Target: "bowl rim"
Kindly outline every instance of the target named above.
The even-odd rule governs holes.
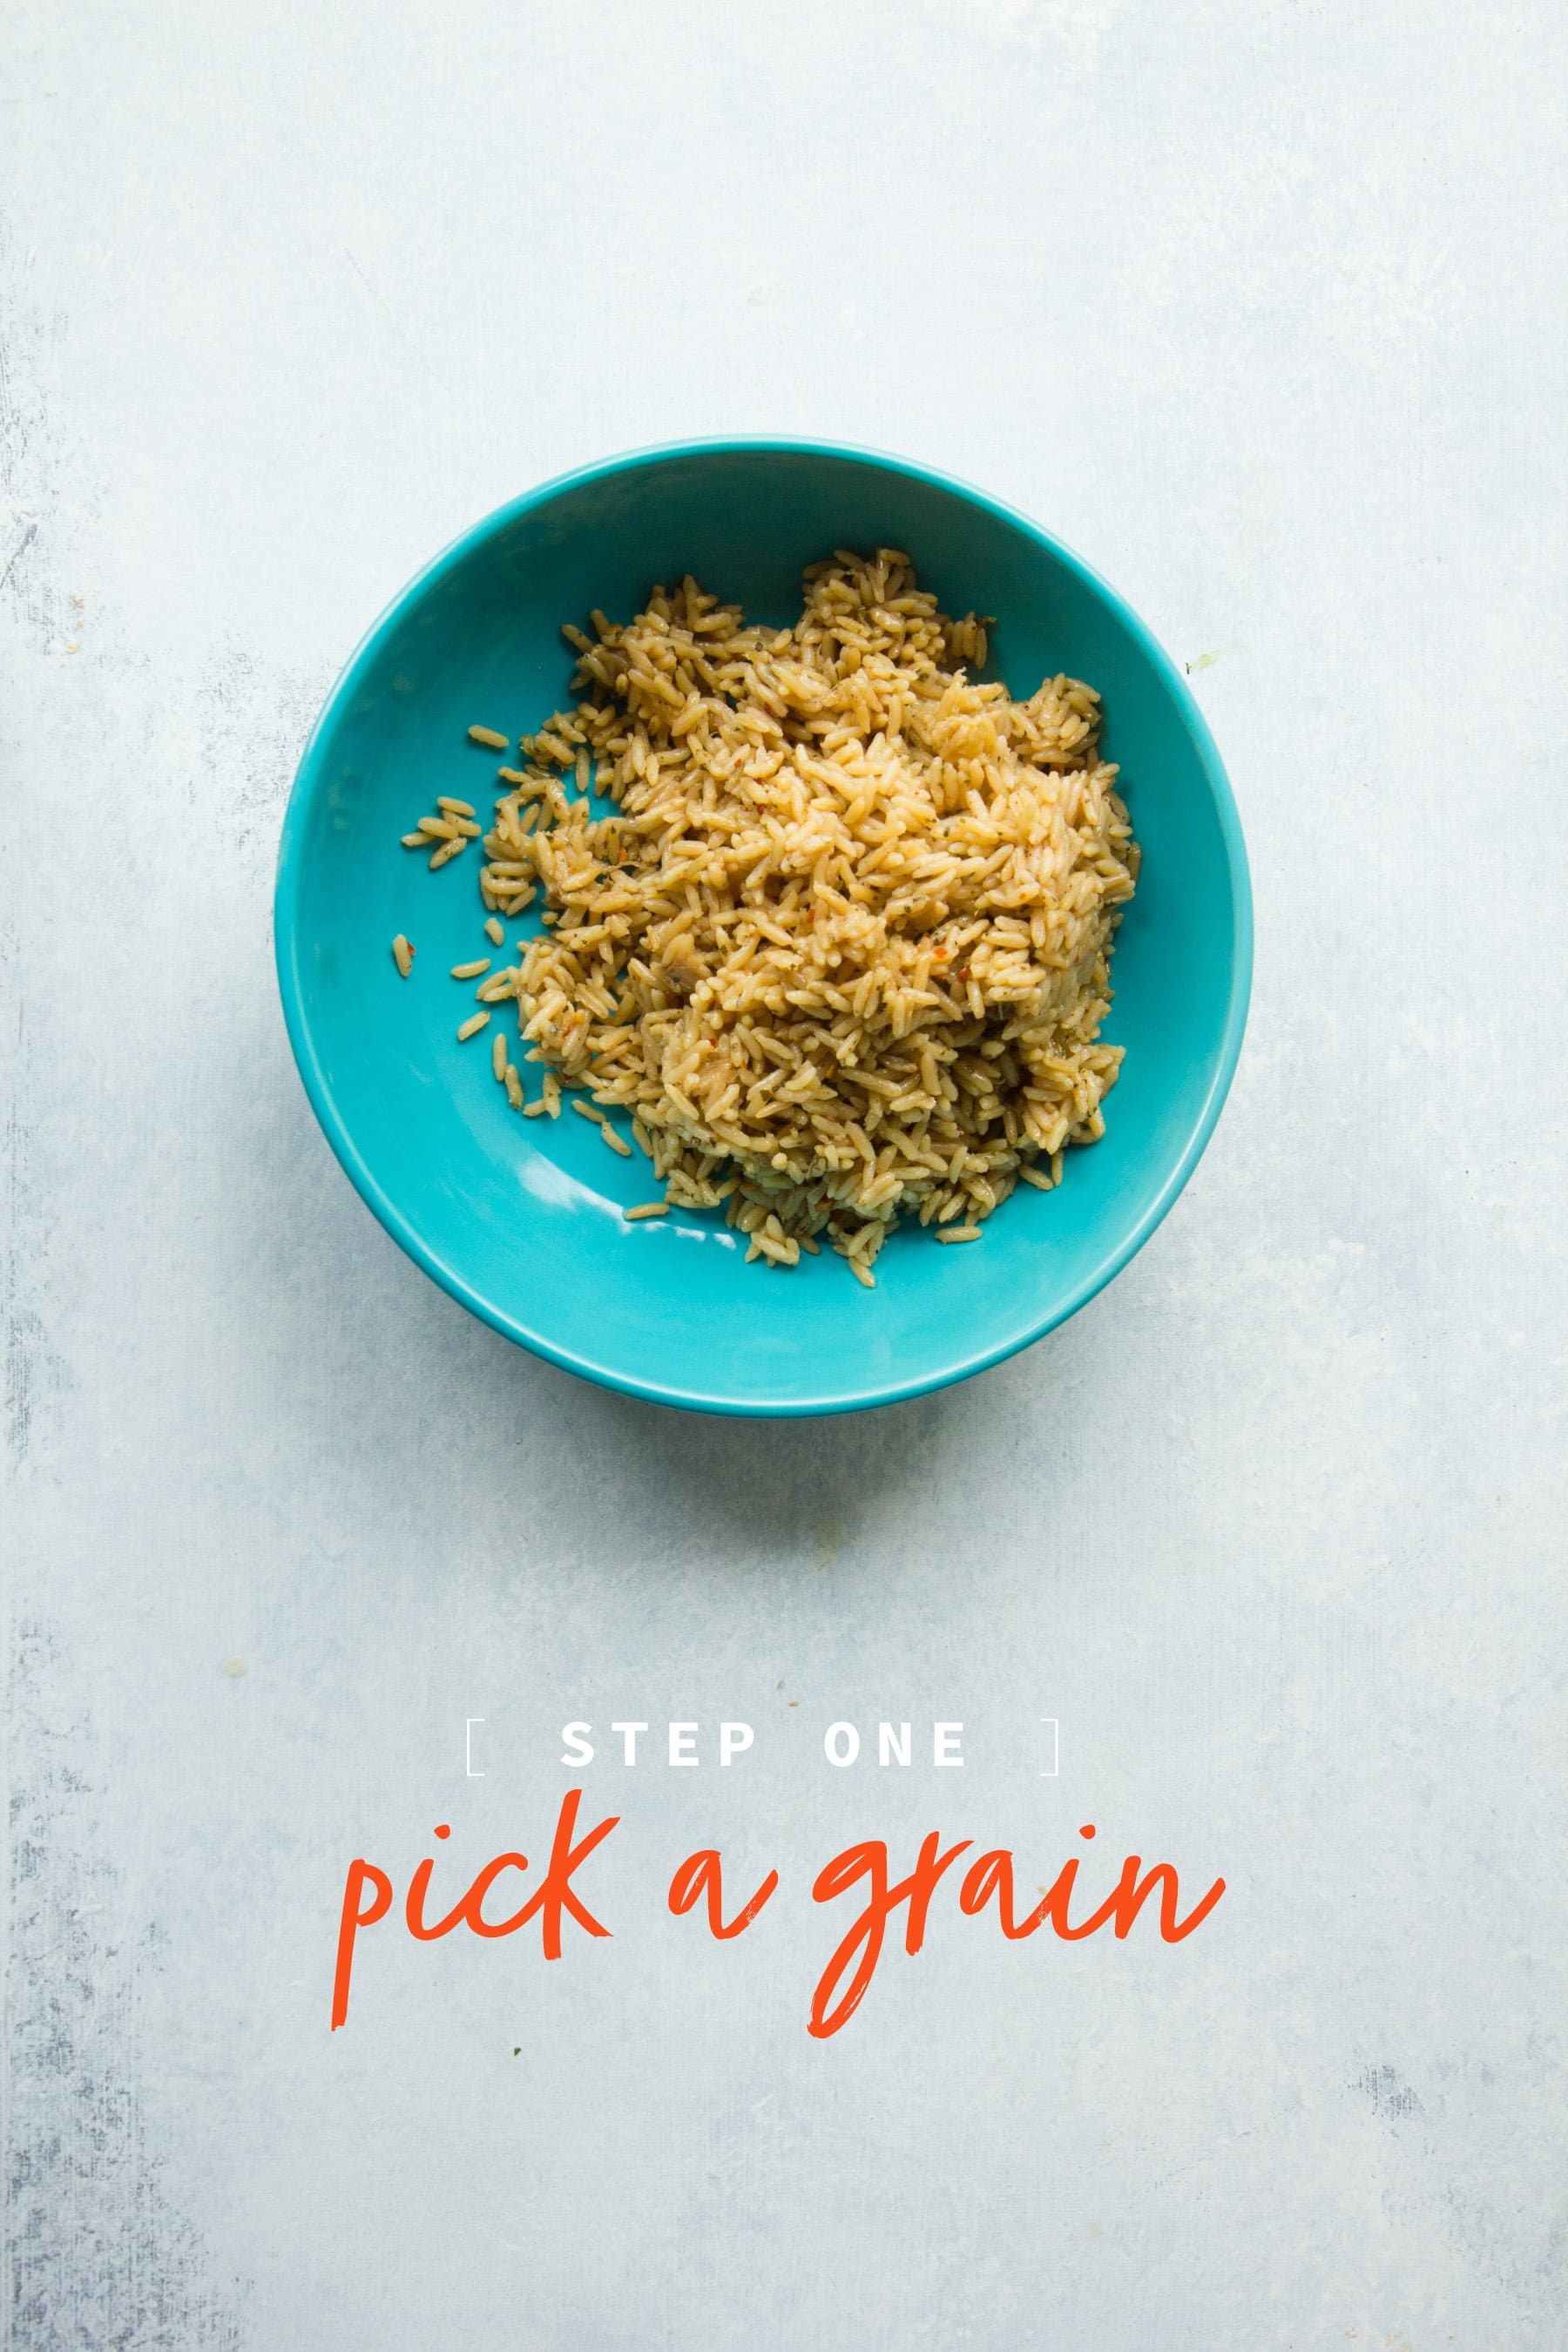
[[[681,439],[620,452],[556,475],[498,507],[454,538],[399,589],[364,634],[340,672],[306,739],[290,787],[281,830],[273,909],[276,971],[289,1044],[311,1108],[335,1157],[366,1205],[405,1253],[457,1301],[501,1335],[567,1371],[623,1393],[673,1409],[742,1418],[800,1419],[872,1410],[935,1391],[992,1368],[1059,1328],[1100,1293],[1147,1243],[1181,1195],[1213,1134],[1237,1066],[1250,1001],[1254,932],[1250,877],[1239,815],[1222,760],[1202,711],[1177,666],[1129,603],[1073,550],[1013,505],[934,467],[873,448],[816,437],[742,434]],[[521,516],[584,484],[687,457],[732,455],[805,455],[838,460],[919,480],[989,513],[1031,540],[1108,605],[1171,690],[1200,760],[1219,818],[1234,908],[1227,1000],[1217,1059],[1207,1093],[1173,1165],[1145,1211],[1066,1296],[1021,1331],[963,1355],[934,1370],[847,1394],[776,1401],[696,1391],[615,1369],[563,1346],[496,1307],[425,1242],[366,1164],[336,1108],[304,1011],[296,926],[307,824],[326,742],[391,628],[409,605],[480,546]]]

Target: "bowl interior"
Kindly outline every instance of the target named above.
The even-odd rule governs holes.
[[[579,476],[501,511],[428,567],[371,635],[329,702],[302,761],[286,824],[278,904],[278,959],[290,1034],[316,1111],[366,1201],[428,1272],[497,1327],[572,1369],[674,1403],[759,1413],[843,1410],[918,1392],[997,1360],[1075,1311],[1146,1238],[1195,1161],[1228,1083],[1245,1013],[1249,930],[1239,832],[1213,745],[1182,682],[1132,615],[1078,562],[1018,518],[947,483],[884,461],[806,448],[755,446],[668,453]],[[1050,1195],[1020,1187],[972,1246],[946,1250],[913,1231],[894,1235],[869,1294],[829,1254],[783,1274],[743,1265],[744,1245],[712,1214],[626,1224],[622,1207],[658,1195],[647,1160],[615,1158],[582,1118],[521,1120],[489,1076],[490,1031],[464,1045],[454,1034],[474,1001],[448,967],[487,952],[474,848],[435,875],[398,838],[447,792],[489,815],[498,756],[465,740],[470,721],[518,736],[566,699],[571,660],[559,628],[597,607],[626,618],[656,582],[688,571],[754,617],[783,623],[798,612],[800,570],[836,547],[902,546],[946,610],[995,614],[989,670],[1022,695],[1059,669],[1085,677],[1105,695],[1107,754],[1117,761],[1144,859],[1139,891],[1118,936],[1110,1037],[1128,1048],[1100,1146],[1068,1153],[1064,1184]],[[399,930],[416,947],[413,977],[400,980],[388,949]]]

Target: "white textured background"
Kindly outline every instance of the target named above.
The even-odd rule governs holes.
[[[3,167],[10,1775],[16,1802],[8,2036],[12,2342],[26,2348],[1062,2347],[1062,2352],[1519,2351],[1566,2343],[1561,1448],[1566,20],[1552,1],[787,0],[14,5]],[[310,716],[363,625],[440,543],[552,471],[627,445],[712,430],[795,429],[899,448],[981,482],[1045,520],[1121,585],[1195,674],[1249,833],[1261,952],[1249,1042],[1230,1108],[1190,1193],[1133,1267],[1071,1327],[963,1391],[817,1427],[723,1426],[621,1402],[515,1353],[421,1279],[368,1219],[314,1129],[285,1050],[268,946],[278,824]],[[826,2045],[804,2030],[810,1988],[840,1927],[804,1900],[805,1875],[849,1836],[930,1828],[1016,1845],[1026,1885],[1100,1834],[1231,1891],[1180,1949],[1128,1942],[1008,1946],[948,1909],[917,1961],[890,1956],[860,2015]],[[403,1874],[450,1818],[455,1855],[548,1831],[565,1716],[749,1717],[746,1771],[595,1771],[588,1800],[626,1812],[592,1880],[618,1934],[555,1967],[522,1940],[367,1938],[343,2033],[325,2032],[342,1870],[363,1851]],[[718,1838],[786,1885],[749,1937],[722,1950],[661,1915],[661,1876],[687,1847]],[[829,1773],[815,1740],[826,1721],[962,1717],[963,1775]],[[1032,1726],[1063,1719],[1063,1775],[1038,1780]],[[461,1721],[487,1717],[488,1777],[464,1783]]]

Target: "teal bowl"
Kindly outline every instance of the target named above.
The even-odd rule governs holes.
[[[1213,1130],[1237,1060],[1250,983],[1251,907],[1240,825],[1217,752],[1183,678],[1129,606],[1076,557],[1018,513],[931,470],[867,452],[789,440],[685,444],[612,459],[535,488],[477,525],[419,573],[371,631],[332,693],[303,752],[284,823],[276,906],[276,955],[289,1038],[312,1106],[342,1167],[388,1232],[437,1283],[499,1331],[573,1372],[677,1408],[789,1417],[851,1411],[908,1398],[976,1373],[1041,1337],[1088,1302],[1144,1244],[1180,1193]],[[582,1118],[520,1120],[489,1075],[488,1039],[457,1042],[473,988],[449,980],[449,966],[485,952],[474,853],[432,875],[398,838],[444,793],[468,799],[487,817],[498,758],[465,740],[474,720],[517,736],[566,699],[571,659],[559,628],[595,607],[628,618],[654,583],[689,572],[754,617],[781,624],[797,612],[802,567],[836,548],[903,547],[946,611],[996,614],[989,669],[1021,695],[1062,669],[1097,685],[1143,858],[1141,885],[1118,937],[1110,1036],[1127,1049],[1100,1144],[1068,1154],[1064,1184],[1049,1194],[1020,1187],[971,1247],[942,1248],[916,1230],[891,1237],[868,1293],[829,1253],[784,1273],[752,1265],[720,1216],[689,1213],[627,1225],[621,1210],[655,1193],[646,1161],[614,1158]],[[398,977],[389,943],[401,931],[416,946],[413,978]]]

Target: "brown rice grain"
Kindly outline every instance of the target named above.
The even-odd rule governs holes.
[[[517,943],[507,972],[480,971],[479,1003],[516,1000],[523,1059],[545,1070],[538,1113],[558,1116],[563,1082],[626,1114],[670,1205],[722,1211],[753,1257],[784,1265],[829,1245],[866,1286],[887,1234],[908,1217],[947,1243],[968,1242],[1020,1183],[1054,1190],[1067,1148],[1098,1139],[1121,1050],[1101,1042],[1115,931],[1137,883],[1138,854],[1113,768],[1100,756],[1099,695],[1066,675],[1046,678],[1026,700],[982,677],[990,624],[983,614],[943,615],[900,550],[837,552],[805,571],[800,617],[786,629],[755,627],[690,579],[657,590],[631,620],[565,631],[578,658],[569,701],[522,740],[487,830],[448,794],[420,827],[435,868],[482,835],[478,880],[488,938],[504,947],[501,920],[542,898],[540,934]],[[627,1150],[617,1129],[600,1120],[609,1149]],[[473,738],[505,751],[508,740],[477,728]]]

